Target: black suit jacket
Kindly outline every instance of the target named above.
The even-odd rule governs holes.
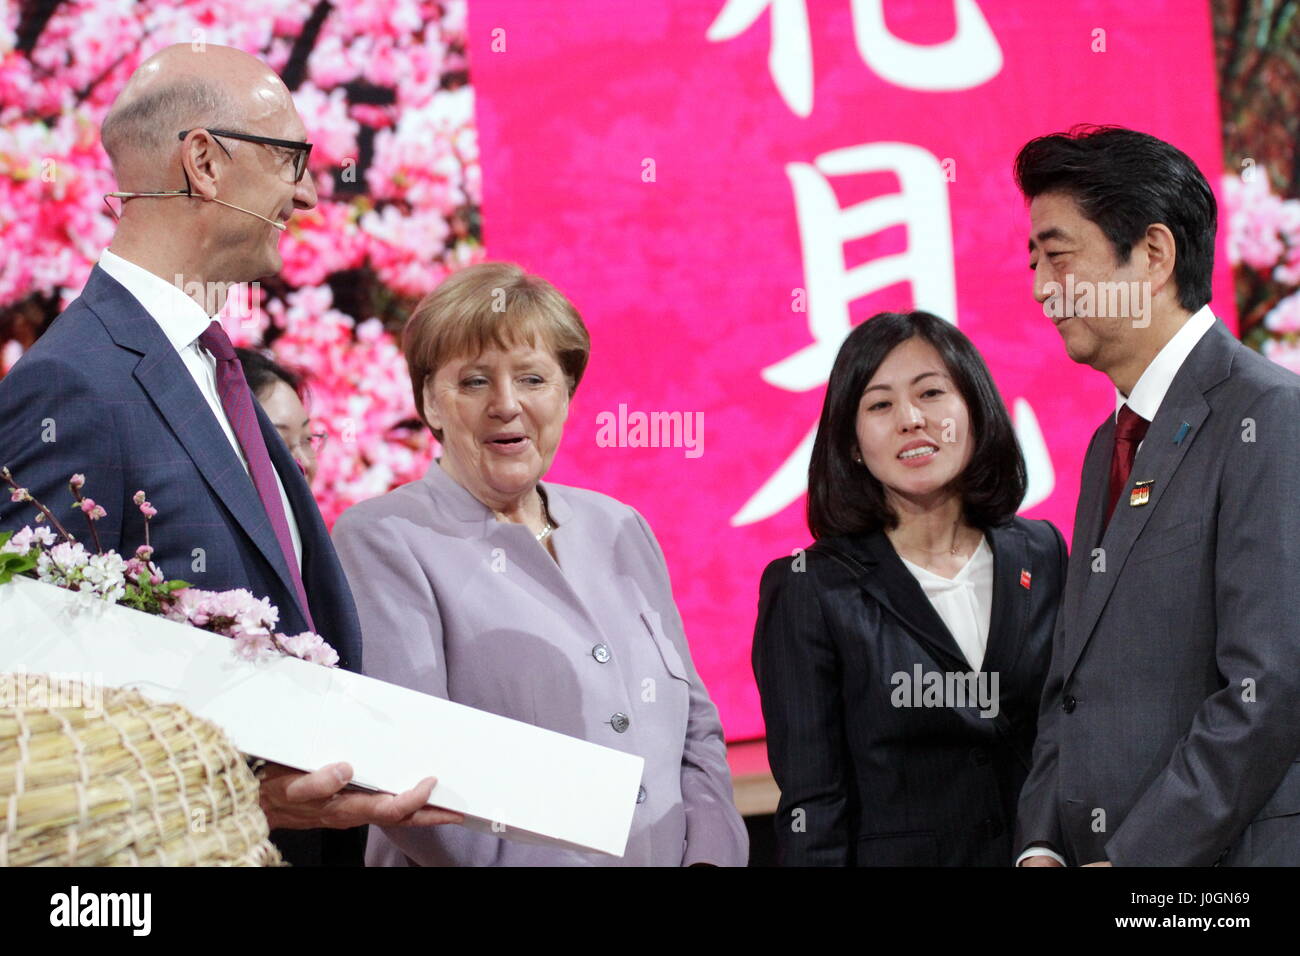
[[[1049,523],[1016,518],[986,534],[995,558],[990,633],[982,670],[974,676],[987,695],[981,707],[970,683],[955,683],[970,670],[956,642],[883,533],[824,539],[801,554],[771,562],[763,574],[752,658],[766,724],[769,761],[782,794],[775,820],[779,861],[786,865],[1012,865],[1014,815],[1019,792],[1028,772],[1067,558],[1063,536]],[[914,706],[929,699],[917,688],[952,681],[947,699],[937,706]]]

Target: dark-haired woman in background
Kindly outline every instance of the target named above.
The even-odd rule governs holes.
[[[807,517],[815,543],[805,551],[770,563],[762,577],[753,659],[765,717],[770,764],[782,794],[776,816],[778,857],[784,865],[1013,865],[1012,836],[1017,797],[1027,775],[1067,557],[1064,539],[1050,523],[1015,517],[1026,487],[1025,465],[1008,415],[985,364],[969,340],[951,324],[925,312],[878,314],[853,330],[841,347],[830,377],[810,464]]]
[[[310,432],[310,420],[303,401],[303,378],[258,351],[237,347],[236,352],[250,389],[285,443],[310,484],[314,482],[318,461],[317,456],[325,440],[325,434]]]

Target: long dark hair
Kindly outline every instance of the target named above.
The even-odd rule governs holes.
[[[1027,470],[1010,418],[984,361],[968,338],[953,325],[928,312],[916,311],[907,313],[883,312],[858,325],[843,341],[830,375],[809,467],[807,518],[813,538],[869,532],[897,527],[898,517],[887,501],[882,483],[852,456],[858,445],[856,423],[860,400],[871,379],[893,349],[915,336],[935,347],[967,407],[974,446],[968,465],[958,478],[966,522],[984,531],[1013,517],[1024,497]]]

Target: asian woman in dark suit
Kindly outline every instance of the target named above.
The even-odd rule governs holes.
[[[778,857],[784,865],[1013,865],[1014,808],[1028,771],[1067,557],[1064,539],[1050,523],[1016,517],[1026,485],[1025,465],[1007,412],[979,352],[955,326],[927,313],[881,313],[855,328],[841,347],[830,377],[810,464],[807,516],[815,544],[770,564],[763,574],[752,658],[766,723],[769,761],[782,794],[776,815]]]

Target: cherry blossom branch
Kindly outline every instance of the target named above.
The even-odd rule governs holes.
[[[25,488],[19,486],[7,467],[0,467],[0,476],[11,486],[11,503],[30,502],[66,542],[75,542],[76,540],[49,510]]]
[[[69,480],[69,487],[75,499],[74,507],[80,510],[86,516],[96,553],[103,555],[103,548],[95,524],[98,519],[106,516],[106,511],[93,500],[82,496],[81,489],[84,484],[84,476],[78,473],[73,475]]]

